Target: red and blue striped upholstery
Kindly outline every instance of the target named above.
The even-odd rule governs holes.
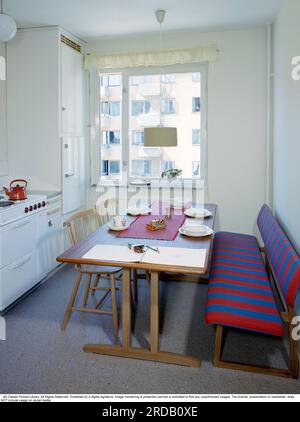
[[[293,306],[300,283],[300,260],[294,249],[283,231],[271,212],[267,205],[264,205],[261,210],[258,217],[257,222],[265,247],[268,258],[272,266],[278,283],[281,289],[284,299],[288,305]]]
[[[256,238],[248,235],[220,232],[215,235],[214,241],[211,272],[208,290],[208,295],[205,318],[207,324],[223,325],[282,337],[284,331],[282,322],[272,291]]]

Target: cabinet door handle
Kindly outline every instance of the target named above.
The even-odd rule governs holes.
[[[16,229],[23,227],[29,224],[30,222],[31,221],[27,221],[25,222],[24,222],[14,226],[13,228]]]
[[[62,109],[62,111],[66,111],[66,107],[63,106]]]
[[[22,267],[28,262],[31,260],[31,257],[29,257],[27,258],[18,264],[13,267],[13,270],[15,270]]]

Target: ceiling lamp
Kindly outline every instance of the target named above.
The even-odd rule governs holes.
[[[171,127],[162,127],[161,116],[160,114],[160,125],[157,127],[150,127],[144,129],[144,147],[173,147],[177,146],[177,128]],[[164,20],[166,14],[166,10],[156,10],[155,13],[156,18],[160,26],[160,59],[162,56],[162,24]],[[164,96],[168,96],[166,92],[162,92],[162,85],[160,81],[160,99]]]
[[[17,29],[16,23],[14,19],[8,15],[4,14],[3,11],[3,0],[1,0],[1,4],[0,23],[0,42],[6,42],[10,40],[16,35]]]

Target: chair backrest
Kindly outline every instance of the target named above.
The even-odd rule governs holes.
[[[266,256],[273,270],[278,285],[281,290],[282,295],[287,305],[293,306],[298,289],[300,285],[300,259],[290,242],[267,205],[264,205],[261,210],[258,216],[257,222],[265,247]]]
[[[117,214],[117,202],[115,198],[109,198],[105,199],[99,198],[96,203],[96,211],[99,222],[101,225],[107,223],[109,219]]]
[[[85,238],[99,227],[99,223],[94,209],[89,209],[84,211],[76,213],[65,222],[67,227],[70,240],[73,247],[76,244],[81,240]]]

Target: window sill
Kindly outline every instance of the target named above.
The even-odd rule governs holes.
[[[180,179],[176,179],[170,181],[166,179],[165,180],[161,179],[151,179],[149,184],[131,184],[130,181],[112,180],[103,180],[99,182],[97,186],[104,187],[136,187],[159,188],[164,188],[169,187],[173,188],[186,186],[187,187],[195,188],[199,188],[203,185],[203,181],[199,178],[181,178]]]

